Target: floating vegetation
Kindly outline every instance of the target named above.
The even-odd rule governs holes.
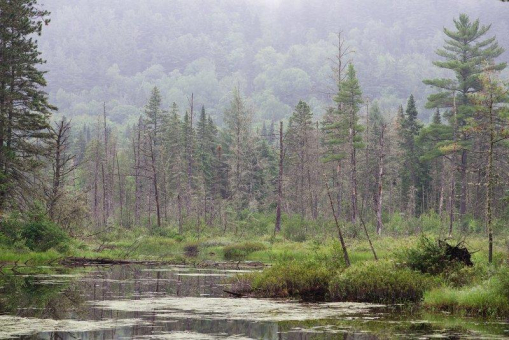
[[[43,319],[33,318],[26,318],[14,316],[0,315],[0,339],[9,339],[16,336],[29,335],[34,335],[38,333],[45,332],[87,332],[111,329],[135,325],[139,325],[145,323],[143,320],[137,319],[108,319],[96,321],[62,320]]]
[[[165,297],[163,298],[152,298],[137,300],[135,304],[130,300],[112,300],[93,303],[94,306],[110,310],[129,312],[154,312],[161,318],[194,318],[214,320],[220,319],[227,320],[274,321],[298,321],[333,318],[366,314],[378,307],[384,307],[381,305],[343,302],[335,303],[305,304],[292,301],[282,301],[267,299],[255,299],[249,298],[243,299],[197,297]]]

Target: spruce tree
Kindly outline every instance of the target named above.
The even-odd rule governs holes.
[[[298,211],[303,219],[306,215],[307,208],[312,208],[308,205],[310,200],[307,196],[311,194],[309,188],[311,184],[309,183],[311,170],[310,157],[311,149],[311,133],[313,129],[313,122],[312,120],[313,114],[308,104],[303,101],[299,101],[290,119],[287,135],[288,140],[287,145],[286,159],[288,168],[288,174],[295,179],[291,181],[292,190],[287,190],[287,196],[295,195],[293,200],[289,200],[298,203]]]
[[[338,116],[334,121],[326,122],[324,128],[327,134],[326,143],[329,147],[329,151],[324,161],[339,161],[348,157],[350,169],[351,202],[350,209],[352,223],[356,223],[358,210],[357,203],[357,150],[364,147],[361,134],[363,128],[359,123],[359,117],[358,113],[362,102],[362,92],[355,71],[354,66],[350,63],[344,80],[338,86],[339,91],[334,100],[338,105],[332,114]],[[345,145],[342,151],[338,151],[337,145]]]
[[[400,132],[400,146],[403,151],[403,164],[401,176],[401,180],[402,198],[406,200],[409,204],[408,209],[409,214],[412,215],[419,211],[419,207],[422,206],[422,201],[423,187],[426,183],[422,180],[425,175],[425,171],[419,161],[419,151],[415,140],[418,135],[422,125],[417,118],[418,114],[415,102],[413,95],[410,95],[404,115],[401,121]]]

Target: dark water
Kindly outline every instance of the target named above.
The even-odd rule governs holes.
[[[311,304],[283,301],[229,298],[223,291],[225,280],[236,275],[236,271],[204,270],[182,267],[167,267],[157,268],[134,266],[115,266],[87,269],[43,268],[19,269],[0,276],[0,339],[16,338],[27,339],[363,339],[428,338],[460,339],[499,338],[509,337],[509,323],[501,321],[487,321],[463,318],[455,318],[442,314],[426,314],[400,307],[385,307],[362,304]]]

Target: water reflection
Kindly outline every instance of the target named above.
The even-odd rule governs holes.
[[[50,272],[46,267],[31,273],[14,273],[0,276],[0,338],[43,339],[265,339],[382,339],[398,337],[439,337],[453,339],[461,338],[500,337],[509,335],[507,322],[480,322],[475,320],[438,317],[434,315],[414,314],[397,310],[337,305],[310,305],[262,300],[227,299],[223,292],[225,277],[236,275],[235,271],[208,270],[185,267],[159,267],[121,266],[81,269],[58,268]]]

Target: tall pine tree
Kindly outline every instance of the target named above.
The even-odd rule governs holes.
[[[46,86],[45,73],[38,68],[46,62],[40,57],[36,36],[41,35],[43,25],[49,23],[48,12],[41,9],[36,0],[18,0],[14,1],[0,1],[0,213],[7,207],[7,203],[27,203],[18,201],[31,195],[23,195],[24,191],[33,190],[32,184],[34,172],[43,164],[39,156],[44,153],[42,140],[50,137],[48,120],[52,110],[57,109],[48,103],[48,98],[43,88]]]
[[[454,20],[455,30],[443,29],[447,39],[443,48],[436,51],[437,55],[443,58],[443,60],[433,62],[437,67],[455,72],[455,78],[424,79],[424,83],[437,89],[438,93],[433,94],[428,97],[427,108],[445,108],[450,121],[449,129],[455,129],[454,133],[447,134],[454,137],[449,140],[449,147],[442,146],[442,152],[458,154],[459,158],[460,186],[460,200],[459,213],[461,217],[466,213],[468,173],[468,158],[472,135],[465,127],[475,111],[468,94],[479,92],[482,88],[479,77],[488,62],[490,70],[501,70],[506,67],[506,63],[493,63],[494,59],[501,55],[504,49],[497,44],[496,37],[484,38],[492,25],[485,26],[480,24],[479,20],[471,21],[467,14],[461,14],[458,19]]]

